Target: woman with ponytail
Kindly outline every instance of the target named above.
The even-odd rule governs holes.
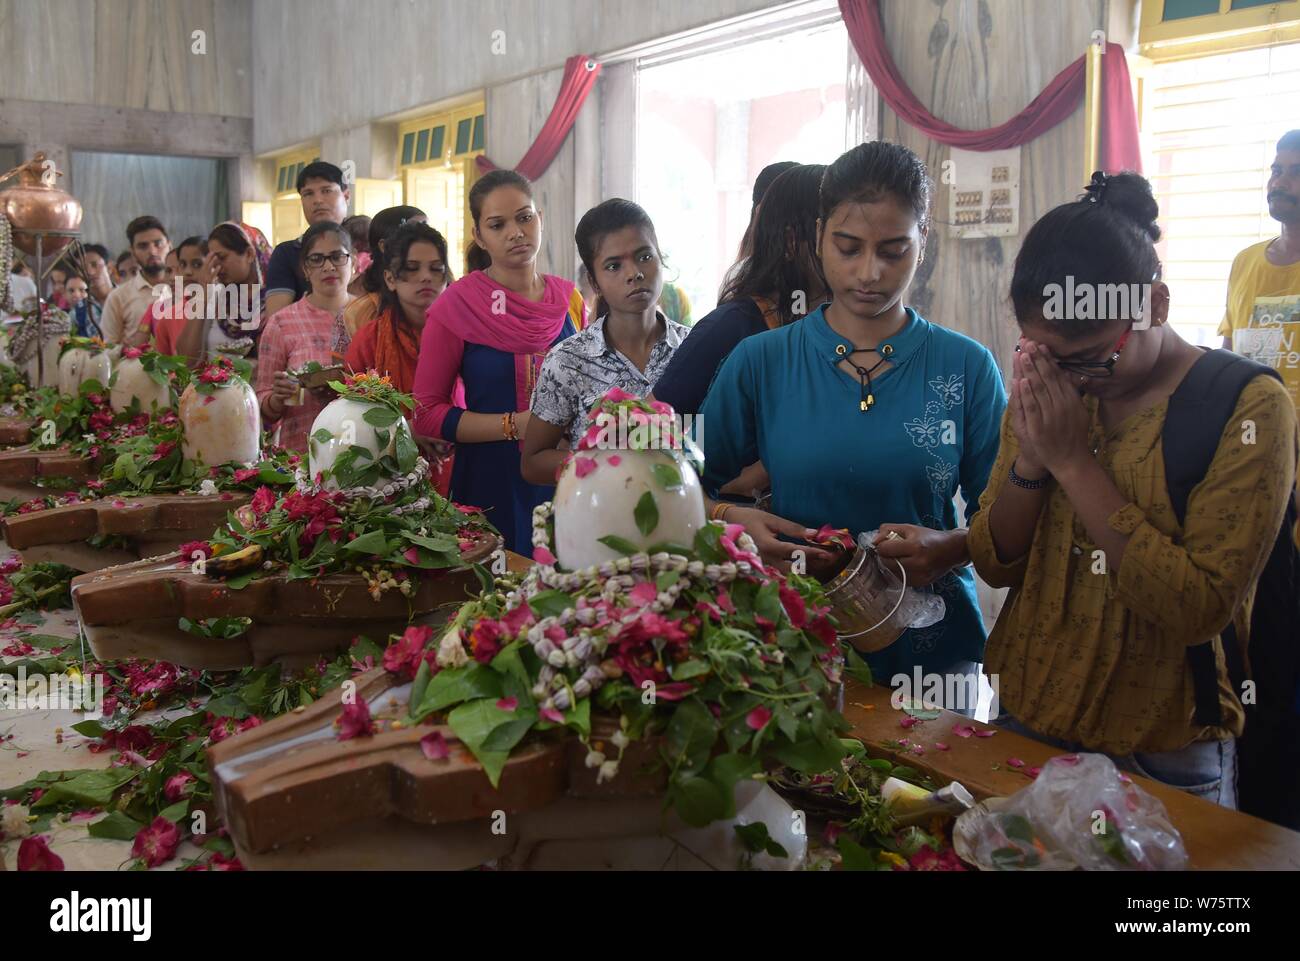
[[[537,259],[541,244],[541,213],[534,207],[531,182],[515,171],[494,170],[478,180],[468,194],[476,241],[492,259],[487,270],[475,271],[448,287],[430,307],[422,335],[415,381],[416,413],[414,424],[417,436],[457,444],[451,488],[452,500],[483,507],[511,551],[531,557],[532,510],[553,495],[553,484],[533,484],[524,479],[520,467],[521,448],[530,424],[529,404],[543,359],[552,346],[577,332],[573,316],[583,317],[584,307],[571,282],[538,272]]]
[[[919,671],[952,678],[945,691],[967,690],[967,700],[946,705],[974,713],[985,633],[956,496],[960,492],[969,513],[983,490],[995,457],[1005,395],[998,367],[987,347],[933,323],[906,305],[908,290],[925,253],[929,224],[930,182],[924,162],[902,145],[870,141],[847,152],[826,168],[821,182],[815,247],[831,300],[797,321],[745,338],[729,352],[699,412],[706,427],[704,488],[715,497],[744,468],[760,459],[770,476],[772,513],[720,503],[713,514],[744,525],[770,562],[786,562],[800,550],[810,573],[825,577],[837,573],[837,555],[805,542],[825,525],[859,536],[876,531],[875,548],[892,570],[903,569],[909,586],[926,587],[944,598],[946,615],[933,626],[907,630],[892,646],[866,657],[874,675],[886,679]],[[762,245],[762,226],[777,186],[799,169],[784,173],[762,201],[754,258]]]

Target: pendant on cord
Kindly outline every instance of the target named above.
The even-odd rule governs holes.
[[[852,354],[860,351],[856,350],[849,353],[845,360],[855,371],[859,376],[861,388],[860,412],[868,412],[874,408],[875,402],[871,376],[873,372],[886,362],[886,357],[882,357],[873,365],[869,368],[861,367],[853,361]],[[869,350],[875,352],[876,348],[865,348]]]

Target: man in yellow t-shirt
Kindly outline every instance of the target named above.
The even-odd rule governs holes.
[[[1270,215],[1282,225],[1280,237],[1251,246],[1237,254],[1230,272],[1226,312],[1218,333],[1224,336],[1224,347],[1278,369],[1294,402],[1300,411],[1300,130],[1292,130],[1280,139],[1266,188]]]
[[[1238,254],[1231,267],[1225,316],[1218,332],[1224,336],[1224,347],[1278,369],[1294,404],[1300,413],[1300,130],[1291,130],[1280,139],[1266,189],[1270,215],[1282,225],[1279,238],[1250,246]],[[1300,547],[1300,521],[1294,529],[1295,544]],[[1295,496],[1300,507],[1300,483]]]

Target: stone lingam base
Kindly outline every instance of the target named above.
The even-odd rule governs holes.
[[[585,763],[587,748],[567,730],[515,752],[494,789],[482,767],[447,726],[384,727],[374,736],[339,741],[335,722],[344,707],[340,688],[304,708],[210,747],[208,754],[216,803],[243,864],[252,869],[353,869],[461,870],[491,863],[506,869],[732,869],[745,857],[733,827],[761,820],[791,855],[783,860],[764,854],[752,859],[755,867],[794,869],[803,862],[807,839],[793,830],[796,814],[771,788],[747,781],[736,788],[737,817],[697,829],[687,827],[665,808],[666,770],[659,758],[659,740],[634,741],[624,754],[619,775],[603,784]],[[405,712],[411,689],[380,668],[358,675],[353,696],[366,699],[376,720],[400,718]],[[419,742],[433,733],[440,733],[448,750],[446,758],[427,758]],[[613,735],[616,726],[610,718],[593,718],[593,743]]]
[[[33,431],[36,423],[34,419],[21,417],[6,417],[0,416],[0,447],[8,447],[16,445],[25,445],[31,443]]]
[[[73,605],[92,652],[100,660],[139,658],[161,660],[200,670],[231,670],[280,662],[292,668],[313,664],[322,655],[332,656],[349,645],[358,634],[382,640],[442,606],[462,602],[479,589],[479,581],[469,565],[487,560],[500,545],[498,539],[487,541],[462,555],[463,567],[422,573],[410,598],[393,589],[382,593],[378,602],[370,596],[366,581],[360,574],[335,574],[313,579],[291,580],[282,573],[267,574],[234,591],[224,581],[193,571],[190,560],[176,553],[77,576],[72,582]],[[237,638],[199,637],[179,629],[181,616],[194,621],[222,617],[248,617],[252,622],[248,630]]]
[[[16,498],[25,500],[41,496],[52,491],[38,485],[38,481],[61,478],[71,481],[75,486],[98,475],[97,465],[93,460],[73,454],[67,449],[36,451],[26,448],[0,451],[0,501]]]
[[[241,492],[222,495],[169,494],[124,498],[112,497],[13,516],[5,521],[5,538],[8,545],[21,553],[24,563],[59,562],[79,571],[90,572],[175,552],[183,543],[208,539],[225,521],[228,513],[251,501],[251,495]],[[128,540],[123,547],[93,547],[85,542],[94,536],[117,536]]]

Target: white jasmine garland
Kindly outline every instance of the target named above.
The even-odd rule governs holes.
[[[0,830],[8,840],[26,837],[29,833],[30,827],[28,822],[29,812],[27,808],[21,804],[4,806],[0,811]]]
[[[203,480],[199,487],[198,494],[202,496],[209,496],[216,495],[218,491],[216,484],[210,477]]]

